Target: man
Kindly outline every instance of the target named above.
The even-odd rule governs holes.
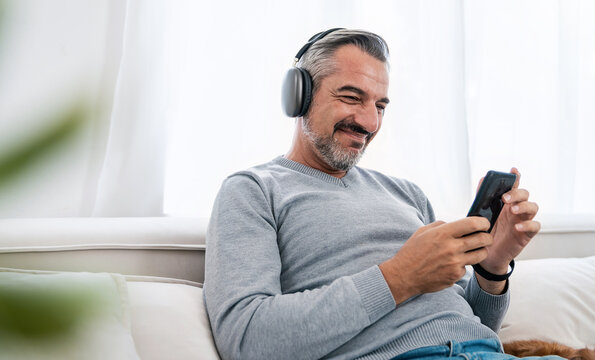
[[[485,218],[471,217],[448,223],[436,221],[430,204],[420,189],[412,183],[354,166],[380,129],[385,108],[388,104],[388,48],[380,36],[363,31],[333,30],[313,40],[297,64],[312,76],[312,101],[305,113],[297,117],[294,139],[288,152],[266,164],[233,174],[224,181],[215,203],[208,231],[205,282],[205,300],[216,344],[223,359],[372,359],[411,358],[469,352],[499,355],[501,345],[496,335],[509,302],[507,280],[491,281],[476,274],[465,277],[465,265],[478,264],[490,274],[507,275],[509,264],[541,227],[534,219],[538,205],[528,201],[528,192],[518,188],[519,172],[514,188],[504,196],[505,206],[492,233],[486,233],[490,225]]]

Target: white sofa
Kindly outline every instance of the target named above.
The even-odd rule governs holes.
[[[123,343],[132,353],[123,358],[160,359],[218,359],[204,308],[201,285],[204,275],[204,264],[206,220],[187,218],[164,218],[77,218],[37,219],[0,219],[0,275],[10,273],[30,277],[92,274],[105,272],[114,274],[100,281],[114,281],[114,293],[119,303],[116,319],[119,331],[108,332],[128,334],[128,343]],[[504,342],[532,338],[556,341],[575,347],[595,346],[595,230],[590,228],[558,230],[549,228],[538,235],[519,259],[511,282],[512,302],[500,334]]]

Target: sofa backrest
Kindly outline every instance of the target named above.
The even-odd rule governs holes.
[[[72,218],[0,219],[0,267],[43,270],[69,271],[111,272],[127,275],[141,275],[167,277],[204,283],[205,242],[208,220],[196,218],[159,217],[129,218]],[[519,259],[584,257],[595,255],[595,229],[586,220],[571,224],[557,225],[555,221],[548,220],[547,224],[519,257]]]
[[[113,272],[128,275],[144,275],[166,277],[189,280],[200,283],[204,282],[205,239],[207,220],[194,218],[150,217],[152,218],[63,218],[41,219],[0,219],[0,267],[28,269],[65,271]]]

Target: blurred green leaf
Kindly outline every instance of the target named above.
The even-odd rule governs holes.
[[[85,121],[88,115],[88,111],[86,107],[78,103],[67,111],[48,122],[54,125],[38,135],[22,143],[15,149],[4,155],[0,154],[0,189],[10,181],[13,180],[44,155],[53,149],[66,142],[72,137]]]
[[[4,340],[10,342],[17,339],[36,342],[52,341],[59,338],[68,338],[84,327],[110,317],[118,312],[117,308],[120,300],[113,278],[109,274],[93,273],[47,273],[41,274],[14,272],[0,269],[0,350]]]
[[[13,287],[0,287],[0,330],[29,338],[44,338],[63,335],[75,330],[76,325],[87,318],[98,304],[97,293],[86,288],[68,287],[59,288],[39,287],[33,289]]]

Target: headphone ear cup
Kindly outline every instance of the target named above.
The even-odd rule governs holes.
[[[282,88],[282,104],[285,114],[290,117],[299,117],[305,115],[311,102],[312,94],[312,81],[308,72],[303,69],[294,67],[288,70],[285,77]]]
[[[301,111],[303,100],[303,76],[299,69],[294,67],[288,70],[283,81],[282,92],[282,104],[285,114],[290,117],[297,117]]]
[[[312,99],[312,79],[309,73],[304,69],[299,68],[302,74],[303,82],[303,101],[299,116],[304,116],[307,112],[311,103]]]
[[[304,116],[307,112],[312,100],[313,81],[309,73],[303,69],[295,67],[306,51],[316,42],[326,36],[330,33],[345,28],[334,28],[318,33],[311,37],[308,41],[298,52],[294,58],[294,67],[288,71],[284,79],[282,89],[282,107],[287,116],[292,117],[299,117]]]

